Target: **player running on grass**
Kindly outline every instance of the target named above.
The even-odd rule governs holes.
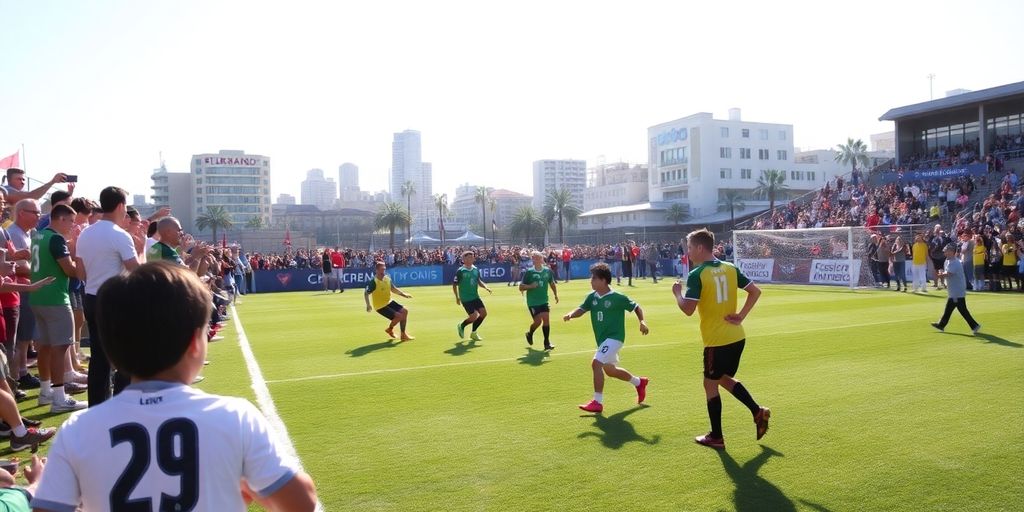
[[[483,288],[490,293],[494,292],[480,279],[480,270],[473,265],[476,254],[472,251],[466,251],[462,254],[463,266],[457,269],[453,283],[453,290],[456,299],[456,303],[462,305],[469,316],[463,321],[458,324],[457,329],[460,340],[465,338],[464,331],[466,326],[472,324],[471,340],[476,341],[483,340],[477,333],[479,327],[487,316],[487,312],[483,302],[479,297],[478,288]]]
[[[635,376],[626,370],[617,366],[619,359],[618,354],[624,344],[625,336],[625,311],[631,311],[635,313],[639,321],[640,332],[645,336],[649,332],[641,307],[626,296],[610,288],[612,276],[609,266],[603,263],[598,263],[590,267],[592,291],[578,308],[563,317],[566,322],[573,318],[577,318],[589,311],[598,348],[592,362],[593,380],[595,393],[592,401],[578,407],[584,411],[599,413],[603,411],[603,393],[605,374],[630,383],[636,387],[638,404],[645,400],[649,378]]]
[[[714,234],[703,228],[687,235],[687,251],[693,264],[697,266],[688,274],[684,296],[682,283],[677,281],[673,286],[673,291],[680,309],[689,317],[696,309],[700,314],[700,328],[704,346],[704,386],[711,429],[707,434],[695,438],[696,443],[722,450],[725,446],[721,426],[722,404],[718,387],[723,387],[750,409],[756,426],[756,439],[761,440],[768,428],[770,410],[757,404],[742,384],[735,377],[745,343],[745,333],[741,324],[760,297],[761,290],[733,265],[718,260],[712,255],[715,245]],[[736,313],[738,288],[743,288],[748,294],[741,312]]]
[[[527,304],[533,322],[525,336],[528,344],[533,346],[533,335],[536,329],[543,324],[544,350],[551,350],[555,348],[550,342],[549,338],[550,332],[548,289],[549,285],[557,305],[559,301],[557,289],[552,272],[544,266],[544,254],[538,251],[532,251],[533,267],[523,273],[522,282],[519,286],[519,291],[525,291]]]
[[[400,324],[401,341],[409,341],[416,338],[407,334],[406,329],[408,310],[398,303],[391,299],[392,292],[406,298],[412,298],[412,295],[405,293],[394,285],[386,272],[386,264],[382,261],[376,261],[375,266],[375,273],[373,278],[368,284],[364,293],[364,298],[367,312],[375,310],[390,321],[390,325],[384,330],[391,340],[395,338],[393,330],[396,324]]]

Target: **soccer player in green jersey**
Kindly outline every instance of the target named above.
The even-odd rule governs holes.
[[[717,260],[713,254],[715,243],[713,234],[705,229],[690,232],[687,238],[687,250],[691,263],[696,266],[687,276],[685,296],[682,282],[676,282],[673,287],[678,306],[689,317],[697,310],[700,314],[700,329],[704,347],[704,386],[711,429],[707,434],[694,438],[698,444],[719,449],[725,448],[721,425],[722,405],[718,387],[723,387],[744,404],[751,411],[756,427],[756,439],[761,440],[768,428],[770,410],[757,404],[740,381],[734,379],[745,343],[745,335],[742,323],[760,297],[761,290],[733,265]],[[736,312],[738,288],[742,288],[748,293],[741,311]]]
[[[639,322],[640,333],[647,335],[649,331],[641,307],[626,296],[610,288],[612,276],[609,266],[603,263],[598,263],[590,267],[592,292],[588,295],[579,307],[564,316],[563,320],[567,322],[573,318],[577,318],[589,311],[598,348],[592,362],[594,390],[594,399],[588,403],[578,407],[584,411],[598,413],[603,412],[603,393],[605,374],[630,383],[636,387],[638,404],[645,400],[649,378],[635,376],[626,370],[617,366],[619,359],[618,354],[624,344],[625,336],[625,311],[635,312]]]
[[[463,266],[457,269],[453,283],[453,291],[455,295],[456,303],[462,305],[469,316],[456,327],[460,339],[464,339],[465,326],[472,325],[471,340],[476,341],[483,340],[476,332],[487,315],[487,311],[478,293],[478,288],[484,288],[489,293],[493,293],[480,278],[480,270],[473,265],[475,258],[475,253],[471,251],[466,251],[462,254]]]
[[[525,334],[527,343],[533,346],[533,335],[536,329],[543,324],[542,330],[544,337],[544,349],[548,351],[554,348],[549,339],[550,333],[548,288],[549,285],[557,304],[559,300],[556,284],[552,273],[549,268],[544,267],[544,254],[538,251],[533,251],[531,255],[534,266],[523,273],[522,281],[519,287],[519,291],[525,291],[528,309],[533,320],[528,332]]]

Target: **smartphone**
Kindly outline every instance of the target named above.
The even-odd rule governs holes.
[[[78,181],[78,176],[76,175],[65,175],[65,182],[68,183],[73,183]]]

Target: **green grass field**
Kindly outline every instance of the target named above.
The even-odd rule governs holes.
[[[697,317],[685,318],[669,293],[672,281],[619,288],[643,305],[652,334],[643,337],[630,317],[621,366],[651,379],[646,406],[637,407],[634,389],[625,382],[607,381],[604,415],[589,415],[575,408],[592,397],[589,363],[595,347],[588,316],[564,324],[559,317],[574,308],[590,290],[585,280],[560,286],[561,305],[552,304],[554,353],[528,349],[522,336],[530,318],[517,290],[495,283],[493,296],[483,296],[490,314],[480,331],[483,343],[459,342],[454,325],[465,316],[447,287],[409,288],[410,330],[418,339],[407,343],[387,342],[384,318],[366,311],[358,289],[343,294],[299,293],[246,296],[236,310],[275,403],[307,471],[314,477],[325,510],[957,510],[1018,510],[1024,498],[1024,334],[1024,294],[971,294],[967,302],[986,334],[974,338],[957,314],[944,334],[929,327],[945,305],[939,291],[923,296],[885,291],[769,285],[746,325],[748,342],[738,377],[773,414],[769,434],[758,443],[749,412],[727,393],[723,393],[723,424],[728,450],[720,452],[694,444],[693,437],[709,430],[701,379],[701,351]],[[203,390],[254,398],[233,324],[222,342],[212,344]]]

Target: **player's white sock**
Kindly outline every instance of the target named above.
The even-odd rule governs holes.
[[[595,392],[594,395],[594,400],[598,402],[599,403],[603,403],[603,393],[599,393]]]
[[[630,383],[636,387],[640,386],[641,381],[640,377],[636,376],[634,376],[630,379]]]
[[[24,424],[19,424],[13,427],[12,430],[13,435],[17,437],[24,437],[28,433],[27,429]]]
[[[63,385],[53,387],[53,403],[58,404],[62,404],[65,400],[65,390]]]
[[[51,381],[47,380],[41,380],[40,383],[40,394],[50,394],[51,390]]]

